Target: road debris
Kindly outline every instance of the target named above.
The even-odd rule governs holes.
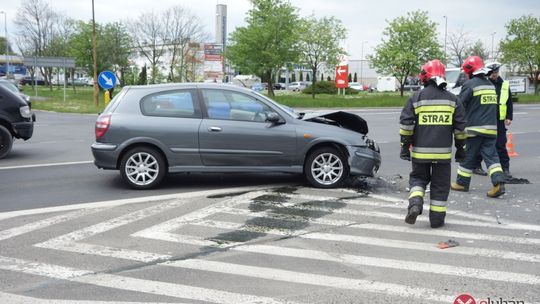
[[[438,243],[437,247],[440,249],[445,249],[453,247],[455,247],[459,246],[459,242],[455,241],[456,240],[449,239],[448,241],[444,242],[442,241]]]

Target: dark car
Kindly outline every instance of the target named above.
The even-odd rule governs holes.
[[[33,124],[35,120],[35,116],[31,111],[27,102],[16,93],[11,91],[4,86],[0,86],[0,159],[7,156],[11,150],[14,138],[28,140],[33,135]]]
[[[381,162],[379,148],[375,142],[367,137],[368,129],[367,122],[357,115],[341,111],[332,111],[325,113],[299,114],[252,90],[229,85],[192,83],[142,86],[127,86],[115,97],[96,121],[95,130],[96,140],[91,146],[97,168],[119,170],[124,180],[134,189],[147,189],[157,186],[167,173],[184,172],[274,172],[303,173],[312,186],[324,188],[339,187],[347,177],[353,175],[373,176],[377,171]]]
[[[9,80],[0,79],[0,86],[3,86],[22,97],[28,104],[31,109],[31,103],[30,96],[27,95],[21,92],[19,88],[13,82]]]
[[[26,85],[46,85],[46,84],[45,80],[41,77],[35,77],[27,76],[20,79],[19,84],[23,86]]]

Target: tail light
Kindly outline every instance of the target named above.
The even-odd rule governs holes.
[[[95,125],[95,134],[96,140],[99,139],[104,136],[108,129],[111,123],[111,115],[109,114],[101,114],[97,119]]]

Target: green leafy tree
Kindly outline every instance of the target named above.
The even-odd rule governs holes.
[[[139,75],[138,83],[139,85],[143,85],[147,84],[147,68],[146,64],[145,64],[142,69]]]
[[[296,74],[294,73],[292,73],[291,80],[291,82],[296,82]]]
[[[353,78],[353,81],[356,82],[358,81],[357,74],[355,71]]]
[[[352,82],[352,75],[350,72],[348,75],[348,82]]]
[[[247,26],[238,28],[230,35],[229,44],[226,55],[230,62],[244,72],[254,74],[269,80],[268,87],[268,92],[270,96],[274,96],[273,87],[273,80],[275,75],[281,67],[285,66],[287,62],[296,62],[298,57],[297,41],[299,40],[299,34],[297,28],[298,20],[297,9],[289,3],[282,0],[252,0],[253,7],[247,14],[246,20]]]
[[[408,12],[407,15],[399,17],[391,21],[383,32],[384,37],[381,43],[375,49],[375,54],[368,56],[372,66],[378,73],[395,76],[400,85],[401,96],[403,96],[405,82],[408,76],[419,72],[420,67],[429,60],[443,58],[443,53],[437,37],[437,24],[429,19],[427,12],[423,11]]]
[[[503,62],[518,66],[524,72],[528,74],[533,81],[536,96],[539,92],[540,62],[540,19],[531,15],[527,15],[510,21],[506,26],[507,32],[507,36],[501,44],[501,50],[503,57]]]
[[[321,73],[321,80],[319,81],[324,81],[324,75],[325,74]]]
[[[327,76],[327,81],[331,81],[332,80],[330,76]]]
[[[306,74],[306,81],[308,81],[309,83],[310,79],[310,75],[308,74]],[[314,80],[315,82],[315,77]]]
[[[301,35],[300,38],[301,62],[312,70],[312,75],[316,75],[322,64],[326,64],[326,66],[333,66],[337,64],[339,57],[346,54],[345,50],[340,47],[340,42],[346,38],[346,30],[341,21],[333,17],[324,17],[319,19],[312,16],[302,20],[300,28]],[[312,97],[315,98],[315,90],[313,90]],[[313,83],[314,85],[317,79],[314,76]]]
[[[5,37],[0,37],[0,54],[5,54],[6,46],[6,41]],[[11,47],[11,43],[9,43],[8,46],[8,50],[9,54],[13,54],[13,51]]]

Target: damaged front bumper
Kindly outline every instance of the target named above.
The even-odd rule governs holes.
[[[370,176],[374,176],[380,168],[381,162],[381,157],[377,147],[368,147],[348,146],[349,161],[350,173],[351,175]]]

